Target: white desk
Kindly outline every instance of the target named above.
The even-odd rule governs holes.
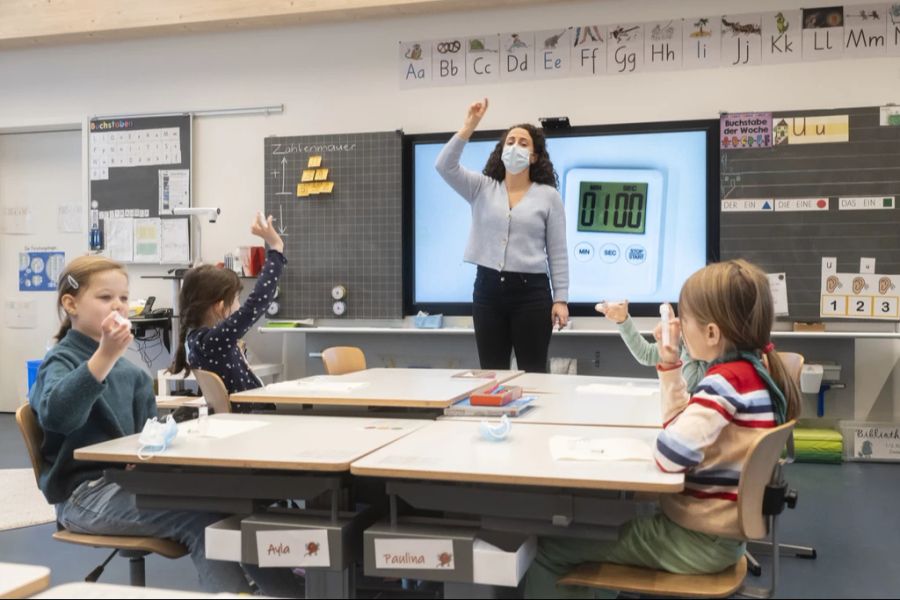
[[[330,491],[331,522],[345,531],[358,516],[344,500],[350,493],[346,476],[353,461],[429,423],[421,420],[255,414],[217,414],[207,418],[207,436],[183,432],[197,425],[196,419],[178,425],[182,431],[164,453],[142,462],[138,456],[138,434],[75,450],[75,459],[136,464],[134,469],[108,469],[105,476],[135,495],[139,506],[164,509],[176,508],[235,514],[251,514],[270,504],[273,499],[294,499],[313,500]],[[352,580],[348,564],[340,569],[308,569],[306,578],[308,597],[348,597]],[[255,427],[223,437],[208,437],[223,434],[228,428]],[[309,513],[300,510],[296,515],[305,518]],[[338,556],[347,556],[340,550],[335,550]]]
[[[658,379],[645,379],[527,373],[511,380],[506,384],[524,387],[523,395],[531,395],[535,397],[531,408],[513,419],[514,423],[624,427],[639,427],[662,428],[662,418]],[[484,417],[454,417],[440,419],[479,421]],[[589,389],[584,386],[600,385],[603,389]]]
[[[165,369],[159,369],[157,375],[159,397],[167,397],[169,394],[169,385],[174,382],[178,385],[182,385],[186,381],[197,381],[192,373],[186,377],[183,372],[176,374],[171,374]],[[262,363],[264,364],[251,365],[251,371],[261,379],[265,377],[272,377],[273,381],[277,380],[281,375],[283,371],[283,365],[280,363]]]
[[[28,565],[0,562],[0,598],[21,598],[28,597],[47,588],[50,581],[50,569],[43,566]]]
[[[296,386],[290,381],[230,395],[232,402],[249,403],[272,403],[290,405],[333,405],[378,407],[443,409],[476,391],[500,382],[505,382],[523,372],[516,371],[493,370],[493,377],[453,377],[470,371],[461,369],[394,369],[377,368],[336,376],[316,376],[298,380]],[[365,385],[341,390],[327,387],[344,383]],[[323,387],[315,387],[320,382]]]
[[[78,460],[156,465],[168,465],[337,472],[347,471],[353,461],[425,425],[430,421],[406,419],[401,420],[343,417],[294,416],[255,414],[220,414],[208,416],[207,433],[217,435],[242,424],[262,423],[259,427],[219,438],[187,432],[196,426],[196,419],[179,424],[179,434],[165,452],[146,461],[138,457],[138,434],[120,438],[76,450],[73,456]]]
[[[100,598],[119,599],[126,598],[130,599],[181,598],[195,599],[206,598],[248,598],[249,596],[243,595],[220,593],[216,594],[210,593],[190,592],[160,588],[142,587],[97,583],[77,582],[56,586],[34,597],[43,599]],[[253,598],[263,598],[260,596],[253,596]]]
[[[592,428],[531,424],[514,424],[509,437],[505,441],[495,442],[484,440],[479,433],[479,424],[475,422],[442,420],[424,426],[407,436],[353,463],[350,470],[354,475],[423,480],[490,483],[523,486],[556,486],[574,489],[590,489],[673,493],[683,490],[683,474],[662,473],[653,461],[554,461],[550,454],[548,440],[555,435],[598,438],[633,438],[645,440],[652,448],[659,430],[647,428]]]

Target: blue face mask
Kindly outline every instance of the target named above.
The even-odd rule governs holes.
[[[177,435],[179,427],[170,413],[162,422],[155,417],[147,420],[138,441],[140,445],[138,455],[141,460],[147,460],[164,452],[172,441]]]
[[[518,174],[530,166],[530,162],[531,152],[525,148],[515,144],[505,146],[501,156],[502,161],[507,171],[512,174]]]
[[[506,414],[501,417],[499,424],[492,424],[486,420],[480,421],[480,432],[483,438],[490,441],[501,441],[507,438],[511,430],[511,422]]]

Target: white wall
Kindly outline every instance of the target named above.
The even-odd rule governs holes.
[[[33,211],[33,235],[0,235],[0,300],[17,299],[33,301],[38,319],[37,328],[15,329],[6,327],[6,314],[0,316],[0,411],[13,411],[26,397],[26,361],[43,357],[46,348],[59,325],[55,310],[57,295],[53,292],[18,292],[18,272],[19,252],[30,246],[55,246],[69,258],[86,248],[79,234],[57,232],[57,206],[81,203],[81,136],[79,132],[0,135],[0,207],[27,206]]]
[[[794,8],[811,3],[797,0],[762,0],[752,3],[731,0],[641,1],[614,0],[349,23],[66,46],[0,52],[0,129],[33,124],[80,121],[93,115],[285,104],[283,115],[197,118],[194,125],[194,204],[223,208],[218,224],[203,223],[202,257],[214,261],[238,245],[251,243],[247,231],[250,218],[263,205],[263,136],[391,130],[401,128],[408,132],[443,131],[458,128],[468,102],[487,94],[492,102],[483,127],[500,128],[512,122],[566,114],[575,125],[716,117],[719,111],[806,109],[880,104],[900,100],[900,62],[895,58],[870,59],[636,75],[569,79],[401,91],[397,82],[397,41],[505,31],[545,29],[561,25],[622,22]],[[134,268],[133,296],[155,294],[161,301],[171,296],[167,285],[138,278],[159,269]]]

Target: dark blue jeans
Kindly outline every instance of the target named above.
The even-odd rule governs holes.
[[[547,373],[548,349],[553,327],[551,311],[553,305],[548,275],[540,273],[526,273],[502,272],[478,266],[473,296],[473,318],[480,365],[484,369],[509,369],[511,349],[515,351],[518,368],[529,372]]]
[[[264,595],[295,597],[303,590],[289,568],[262,568],[252,565],[207,559],[205,553],[205,527],[225,517],[202,512],[138,509],[135,503],[135,496],[125,491],[118,485],[101,479],[80,484],[67,501],[56,505],[57,519],[64,527],[72,532],[90,534],[161,537],[179,542],[188,548],[204,590],[211,592],[249,593],[250,589],[245,576],[245,571],[255,581]]]

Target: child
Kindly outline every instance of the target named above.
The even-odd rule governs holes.
[[[592,597],[592,590],[576,587],[556,587],[556,579],[581,562],[609,562],[665,570],[676,573],[715,573],[735,564],[746,548],[740,534],[737,496],[739,477],[747,452],[763,430],[798,418],[801,397],[769,340],[774,310],[767,278],[760,269],[741,259],[706,266],[686,280],[680,295],[681,319],[671,321],[671,340],[678,340],[681,333],[691,358],[711,362],[707,373],[690,396],[687,391],[677,347],[660,345],[658,369],[663,403],[664,430],[658,436],[653,458],[662,471],[686,473],[684,492],[660,496],[661,514],[631,520],[620,529],[618,540],[610,542],[554,538],[541,538],[537,558],[527,573],[526,598]],[[762,355],[768,359],[768,370],[763,364]]]
[[[122,265],[100,256],[84,256],[74,260],[63,270],[58,287],[58,308],[65,317],[56,338],[58,342],[45,356],[30,396],[30,402],[45,436],[41,450],[44,463],[40,486],[48,502],[56,505],[57,520],[68,530],[88,534],[150,536],[172,539],[188,547],[203,587],[209,591],[245,592],[250,590],[241,566],[235,563],[208,560],[205,555],[204,529],[222,516],[198,512],[147,510],[137,508],[134,496],[104,478],[104,469],[120,469],[122,465],[75,461],[72,454],[76,449],[141,431],[146,421],[157,414],[152,381],[144,371],[122,358],[133,339],[127,317],[130,281]],[[254,578],[269,595],[297,592],[289,571],[282,569],[260,573],[258,568],[253,568]]]
[[[644,366],[655,366],[659,361],[659,353],[656,345],[649,342],[641,335],[628,313],[628,301],[619,302],[602,302],[594,306],[596,311],[605,314],[606,318],[616,324],[621,337],[636,360]],[[688,353],[686,347],[682,349],[681,358],[684,364],[683,369],[683,374],[686,381],[688,390],[692,390],[705,374],[709,363],[692,359]]]
[[[174,361],[169,371],[173,373],[184,371],[189,374],[192,367],[216,373],[222,380],[229,394],[262,387],[262,383],[250,368],[243,351],[239,346],[239,341],[265,312],[275,296],[278,281],[286,261],[283,253],[284,243],[272,224],[274,218],[270,216],[263,227],[261,217],[253,221],[251,233],[261,238],[269,244],[267,259],[252,291],[243,305],[239,303],[241,281],[233,271],[206,265],[193,268],[185,275],[179,298],[181,331]],[[241,410],[240,405],[233,405],[234,410]]]

